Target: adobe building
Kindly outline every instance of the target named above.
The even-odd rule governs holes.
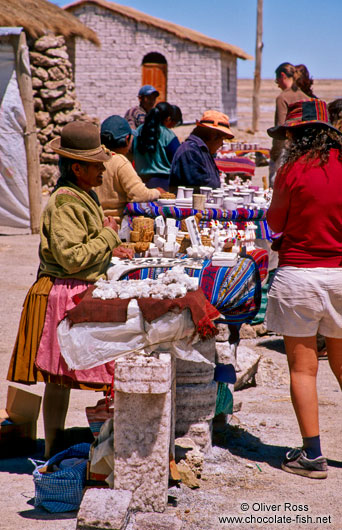
[[[137,94],[140,87],[145,84],[152,84],[160,91],[160,101],[164,100],[181,107],[184,122],[194,123],[205,109],[213,108],[228,114],[233,123],[237,121],[237,59],[252,59],[252,57],[236,46],[208,37],[198,32],[151,16],[131,8],[103,0],[80,0],[64,8],[96,33],[101,43],[100,48],[88,41],[78,38],[69,42],[69,55],[73,65],[77,95],[85,112],[97,116],[102,120],[112,114],[124,115],[128,108],[138,104]]]

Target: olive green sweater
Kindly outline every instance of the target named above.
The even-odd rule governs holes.
[[[104,215],[103,210],[90,195],[72,183],[67,185],[59,188],[52,194],[42,215],[40,230],[41,241],[39,250],[40,262],[40,270],[39,275],[45,274],[59,278],[73,278],[93,282],[100,278],[104,277],[112,255],[112,250],[122,243],[113,228],[103,227]]]

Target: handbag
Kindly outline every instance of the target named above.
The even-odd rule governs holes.
[[[84,486],[85,486],[87,462],[89,457],[90,443],[82,443],[73,446],[55,455],[46,462],[29,459],[35,467],[33,474],[33,479],[35,487],[35,507],[41,506],[51,513],[65,512],[78,510],[82,500]],[[75,465],[54,471],[53,470],[54,466],[58,466],[62,460],[75,458]]]

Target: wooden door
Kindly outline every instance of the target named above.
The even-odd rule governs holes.
[[[157,99],[157,103],[158,102],[167,100],[167,64],[153,63],[144,63],[142,66],[142,85],[146,85],[146,84],[154,86],[158,91],[160,95]]]

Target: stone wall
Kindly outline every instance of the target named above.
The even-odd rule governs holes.
[[[70,61],[63,36],[46,35],[30,44],[30,58],[36,122],[39,144],[41,178],[43,187],[50,189],[55,183],[59,175],[58,166],[58,155],[54,153],[48,145],[50,140],[59,135],[63,126],[70,121],[77,119],[91,120],[82,110],[80,104],[76,97],[75,86],[73,80],[72,65]]]
[[[121,16],[99,6],[85,5],[73,10],[73,14],[79,18],[85,25],[96,31],[101,41],[101,49],[82,39],[76,39],[75,60],[75,83],[78,96],[84,110],[89,114],[96,114],[101,121],[111,114],[124,114],[128,108],[138,103],[137,94],[142,81],[141,66],[145,54],[154,52],[162,54],[166,58],[168,68],[167,91],[167,99],[170,103],[179,105],[182,109],[184,122],[193,122],[200,117],[205,109],[214,108],[236,117],[236,58],[213,48],[205,47],[177,37],[161,29]],[[225,78],[227,65],[231,68],[231,91],[226,90],[227,83]]]

